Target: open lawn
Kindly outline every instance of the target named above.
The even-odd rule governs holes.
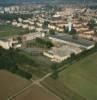
[[[49,93],[43,89],[36,85],[33,85],[33,86],[22,94],[16,97],[14,100],[60,100],[58,99],[53,95]]]
[[[7,71],[1,70],[0,71],[0,100],[7,100],[8,98],[16,93],[22,89],[29,84],[31,83],[27,80],[18,76],[11,73]]]
[[[26,34],[27,30],[20,28],[15,27],[11,25],[3,24],[5,25],[0,25],[0,37],[3,37],[17,35]]]
[[[66,99],[67,100],[97,100],[97,52],[95,53],[94,53],[88,56],[73,64],[68,66],[69,67],[61,72],[59,72],[59,76],[56,80],[49,77],[49,78],[45,80],[42,84],[43,84],[47,87],[52,91],[56,93],[56,94],[62,98]]]
[[[53,64],[53,62],[52,62],[46,57],[42,55],[31,55],[28,53],[22,51],[21,53],[20,51],[20,55],[23,55],[23,57],[19,57],[21,62],[21,59],[23,63],[20,63],[22,64],[18,67],[23,70],[24,70],[29,73],[32,74],[32,78],[37,79],[42,77],[48,73],[52,71],[51,68],[51,67]]]

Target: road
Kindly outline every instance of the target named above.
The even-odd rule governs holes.
[[[14,98],[25,92],[25,91],[31,87],[36,84],[37,85],[42,88],[49,93],[53,95],[60,100],[62,99],[60,98],[52,92],[42,85],[39,83],[41,82],[47,78],[52,75],[52,72],[45,75],[45,76],[37,80],[35,80],[31,79],[31,82],[33,82],[29,85],[28,85],[13,95],[8,98],[7,100],[14,100]]]

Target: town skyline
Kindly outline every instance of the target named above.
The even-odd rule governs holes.
[[[49,1],[41,0],[10,0],[8,1],[4,0],[0,0],[0,58],[0,100],[97,100],[97,7],[95,2],[84,0],[55,0],[47,0]]]
[[[94,3],[92,4],[96,3],[96,0],[47,0],[49,1],[43,0],[0,0],[0,4],[20,4],[18,3],[24,4],[37,3],[48,3],[49,4],[54,3],[59,4],[57,3],[64,4],[66,3],[67,4],[75,4],[73,3],[77,4],[84,3],[89,4],[91,4]]]

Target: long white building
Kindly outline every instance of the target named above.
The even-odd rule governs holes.
[[[38,33],[40,32],[36,32],[34,33],[29,33],[21,36],[21,37],[23,41],[27,41],[32,40],[38,38],[44,38],[45,37],[45,33],[40,33],[42,32]]]
[[[54,41],[67,44],[70,45],[71,45],[81,48],[88,49],[86,50],[93,48],[95,45],[95,43],[91,41],[77,37],[74,37],[70,35],[66,34],[57,34],[53,36],[50,36],[49,39],[52,39],[50,40]]]
[[[58,47],[54,47],[50,50],[46,52],[43,52],[43,56],[44,55],[50,58],[52,60],[50,61],[60,62],[72,56],[71,55],[73,52],[75,55],[83,51],[79,48],[67,45],[63,45],[65,46]]]

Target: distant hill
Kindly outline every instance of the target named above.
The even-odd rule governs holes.
[[[33,3],[51,3],[49,4],[53,3],[57,4],[61,3],[64,4],[62,3],[67,4],[79,4],[77,3],[81,4],[79,3],[84,3],[84,0],[0,0],[0,5],[9,4],[24,4],[28,3],[26,4]],[[97,3],[97,0],[85,0],[87,4],[88,3]]]

